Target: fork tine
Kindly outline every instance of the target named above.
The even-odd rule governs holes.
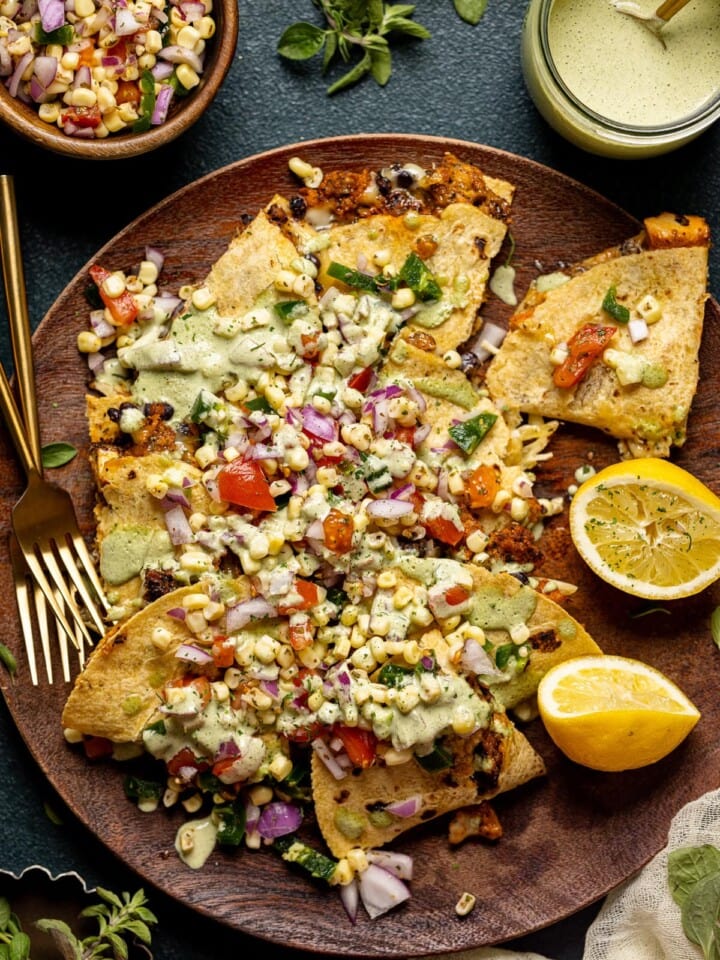
[[[30,608],[29,590],[25,572],[20,565],[20,557],[13,555],[12,560],[14,582],[17,606],[30,674],[31,681],[34,686],[38,685],[38,677],[33,630]],[[49,670],[49,683],[52,683],[52,670],[50,665]],[[15,545],[11,541],[11,550],[15,551]],[[50,663],[47,656],[46,665]]]
[[[46,597],[41,588],[36,583],[33,588],[34,602],[39,634],[45,662],[48,679],[49,684],[53,684],[53,675],[52,660],[50,642],[50,623],[48,615],[47,602]],[[58,630],[58,638],[66,636],[63,630]]]
[[[94,560],[91,556],[84,539],[80,534],[71,536],[72,543],[79,558],[83,566],[83,570],[90,582],[101,605],[105,613],[109,610],[110,604],[104,592],[104,589],[96,569]],[[104,633],[106,629],[106,625],[101,622],[101,628],[100,632]]]
[[[58,554],[64,565],[67,572],[91,617],[96,628],[101,635],[105,632],[101,615],[97,608],[96,602],[88,588],[68,545],[59,541],[56,544]]]
[[[62,630],[57,631],[58,636],[57,638],[64,681],[67,683],[70,679],[70,667],[68,651],[68,635]],[[59,604],[62,604],[63,599],[59,592],[60,591],[56,591],[56,598]],[[73,643],[77,645],[77,632],[72,636]]]
[[[42,564],[40,564],[34,553],[28,552],[25,556],[25,560],[36,583],[39,586],[52,609],[56,619],[68,637],[75,643],[73,630],[69,624],[62,608],[58,603],[53,593],[53,589],[45,574]],[[59,579],[62,580],[58,570]]]
[[[82,615],[77,606],[67,585],[52,549],[46,549],[39,552],[60,596],[76,625],[82,629],[84,636],[88,643],[92,644],[92,638],[87,627],[82,620]],[[66,634],[75,646],[76,641],[74,632],[71,628]],[[61,606],[58,598],[58,606]]]

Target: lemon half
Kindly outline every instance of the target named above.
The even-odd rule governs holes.
[[[720,498],[694,476],[670,462],[655,457],[617,463],[602,470],[581,485],[571,502],[569,513],[570,532],[575,545],[582,558],[599,577],[627,593],[648,599],[670,600],[696,594],[720,577]]]
[[[561,751],[573,761],[596,770],[614,772],[642,767],[662,759],[681,743],[699,720],[700,712],[678,687],[660,671],[640,661],[617,656],[601,655],[573,658],[551,668],[538,686],[538,704],[540,715],[549,735]]]

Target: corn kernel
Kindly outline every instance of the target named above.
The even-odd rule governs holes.
[[[188,24],[180,29],[178,32],[176,40],[177,45],[189,50],[192,50],[201,38],[197,29],[193,26]]]
[[[368,865],[368,860],[365,851],[361,848],[352,848],[346,853],[346,858],[351,868],[356,872],[361,872],[367,869]]]
[[[216,303],[216,297],[214,292],[210,290],[207,286],[203,286],[194,291],[192,295],[192,303],[195,308],[202,311],[208,309]],[[181,80],[184,86],[186,84]]]
[[[476,897],[468,892],[464,892],[456,904],[455,911],[458,916],[466,916],[474,909],[476,902]]]
[[[205,16],[196,21],[195,26],[201,38],[205,40],[212,38],[216,31],[216,24],[214,18],[207,16]]]
[[[279,753],[273,758],[267,770],[276,781],[282,781],[290,774],[293,768],[293,764],[289,758],[283,754]]]
[[[404,287],[399,289],[393,294],[391,302],[393,308],[397,310],[403,310],[414,305],[416,297],[414,292],[408,287]]]
[[[200,78],[196,71],[188,65],[182,63],[177,66],[176,73],[177,79],[186,90],[196,87],[200,82]]]
[[[83,331],[78,334],[77,341],[77,349],[82,353],[90,354],[98,352],[101,348],[102,344],[101,340],[93,331]]]
[[[181,801],[183,807],[187,813],[195,813],[201,808],[203,801],[202,795],[199,793],[195,793]]]
[[[171,633],[167,628],[160,626],[156,626],[153,630],[151,636],[151,642],[156,649],[163,651],[167,650],[173,638]]]
[[[457,705],[453,711],[452,720],[453,731],[460,736],[472,733],[476,727],[476,721],[472,711],[467,706],[461,705]]]

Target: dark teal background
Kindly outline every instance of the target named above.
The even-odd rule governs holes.
[[[200,176],[243,157],[287,143],[334,135],[376,132],[441,135],[469,140],[517,153],[553,167],[602,193],[639,218],[665,210],[703,214],[720,238],[720,125],[681,150],[653,160],[614,161],[588,155],[565,143],[540,119],[524,89],[519,58],[520,34],[525,5],[521,0],[489,0],[487,14],[475,29],[457,19],[450,0],[418,0],[416,18],[433,32],[430,41],[403,43],[393,50],[394,73],[382,90],[369,80],[330,99],[324,92],[329,78],[321,77],[319,61],[290,65],[275,54],[276,42],[285,26],[297,19],[316,19],[311,0],[241,0],[238,52],[221,93],[201,121],[182,138],[148,156],[121,161],[95,162],[73,160],[40,151],[4,128],[0,130],[0,171],[15,175],[29,307],[36,325],[69,281],[112,236],[149,207]],[[134,890],[139,883],[64,807],[41,775],[17,733],[3,701],[0,705],[0,869],[16,871],[38,862],[57,872],[75,869],[89,882],[119,890]],[[162,917],[152,950],[158,960],[206,960],[240,954],[286,960],[301,956],[230,932],[150,890],[151,905]],[[580,960],[586,928],[598,906],[513,945],[559,960]],[[4,305],[0,305],[0,352],[7,370],[10,365]],[[718,296],[720,269],[717,247],[711,253],[711,291]],[[12,597],[0,598],[3,617],[16,616]],[[56,825],[46,816],[46,803],[61,817],[62,825]],[[38,710],[42,710],[42,688],[38,689]],[[517,895],[531,898],[531,889]],[[330,900],[328,910],[340,909]]]

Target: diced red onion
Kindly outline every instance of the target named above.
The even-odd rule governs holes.
[[[391,499],[407,500],[411,498],[416,489],[413,483],[409,483],[392,490],[389,495]]]
[[[279,459],[282,455],[282,450],[278,447],[274,447],[261,443],[250,445],[247,451],[247,459]]]
[[[416,427],[413,439],[413,447],[417,447],[427,439],[432,429],[431,424],[427,423]]]
[[[348,884],[339,886],[339,893],[342,904],[350,920],[354,924],[356,921],[359,902],[359,887],[356,879],[354,878]]]
[[[172,86],[166,84],[161,86],[156,98],[155,106],[152,114],[151,121],[151,125],[160,125],[165,122],[174,92]]]
[[[340,294],[340,292],[338,288],[334,286],[329,286],[319,301],[319,306],[321,310],[326,310],[330,308],[335,300]]]
[[[324,541],[324,529],[322,521],[318,519],[316,519],[309,524],[306,530],[306,537],[313,540]]]
[[[408,798],[398,801],[386,804],[385,809],[395,816],[402,818],[408,818],[416,815],[420,809],[422,801],[420,795],[415,795]]]
[[[49,95],[46,90],[38,80],[34,74],[30,81],[30,96],[35,103],[39,104],[47,102]]]
[[[192,51],[177,45],[170,45],[163,48],[158,52],[157,56],[162,59],[172,63],[183,63],[192,67],[198,74],[202,72],[202,62],[199,56]]]
[[[174,296],[163,295],[155,297],[153,302],[155,307],[168,315],[170,318],[176,310],[182,305],[182,300],[178,297]]]
[[[277,680],[273,679],[265,679],[261,681],[260,686],[267,694],[275,700],[277,700],[279,695],[279,686]]]
[[[87,65],[81,65],[76,72],[73,81],[73,89],[84,88],[90,88],[92,84],[92,75],[90,69]]]
[[[337,423],[331,418],[326,415],[322,414],[311,405],[306,405],[301,411],[304,430],[321,440],[325,442],[334,442],[337,438]]]
[[[248,800],[246,804],[245,813],[245,825],[247,833],[252,833],[256,831],[260,815],[260,808],[255,804]]]
[[[110,336],[116,334],[116,328],[105,319],[104,310],[95,310],[90,313],[90,324],[94,332],[102,339]]]
[[[165,496],[161,502],[161,506],[165,509],[170,509],[175,505],[179,505],[188,508],[190,507],[190,502],[182,489],[178,488],[169,488]]]
[[[56,57],[52,56],[37,56],[34,61],[33,66],[33,72],[42,87],[47,88],[55,79],[57,73],[58,61]]]
[[[187,611],[182,607],[176,607],[167,611],[167,616],[168,616],[179,621],[183,621],[186,619],[186,615]]]
[[[143,29],[143,25],[137,20],[131,11],[126,8],[117,8],[115,15],[115,26],[114,31],[117,37],[129,36]]]
[[[258,831],[264,839],[272,839],[295,832],[302,823],[302,814],[298,807],[291,804],[278,801],[269,803],[261,809],[258,825]]]
[[[101,352],[87,354],[87,361],[89,370],[94,374],[96,374],[104,367],[105,358]]]
[[[371,864],[359,876],[359,890],[362,903],[372,920],[391,910],[410,897],[410,892],[402,880],[376,864]]]
[[[169,79],[172,75],[175,67],[169,62],[157,61],[155,65],[151,68],[151,72],[155,80],[159,82]]]
[[[185,514],[183,508],[179,505],[175,505],[165,512],[165,523],[173,545],[178,545],[192,542],[193,538],[193,534],[188,519]]]
[[[204,4],[195,0],[186,0],[186,2],[180,2],[179,7],[185,20],[189,23],[193,23],[202,18],[205,14],[205,8]]]
[[[246,626],[250,621],[276,616],[278,611],[264,598],[259,596],[241,602],[227,608],[226,613],[226,630],[229,635]]]
[[[65,8],[63,0],[39,0],[38,5],[43,30],[47,33],[51,32],[63,26],[65,22]]]
[[[649,333],[647,322],[642,318],[633,318],[629,320],[627,327],[631,340],[635,344],[640,342],[648,337]]]
[[[468,350],[477,357],[480,362],[484,361],[494,354],[494,350],[489,348],[484,344],[489,344],[491,348],[498,348],[502,343],[507,333],[505,328],[491,321],[487,321],[476,337],[469,346]]]
[[[34,55],[29,51],[21,57],[16,66],[14,71],[7,82],[8,91],[12,97],[17,97],[20,83],[22,76],[28,66],[32,61]]]
[[[5,43],[0,42],[0,77],[8,77],[12,72],[12,58],[8,51]]]
[[[503,672],[496,667],[495,663],[476,639],[468,638],[465,642],[461,655],[460,664],[467,673],[478,675],[495,677],[503,676]]]
[[[413,511],[413,507],[412,503],[406,500],[387,498],[389,499],[380,499],[369,502],[366,507],[366,511],[371,517],[386,519],[390,520],[405,516]]]
[[[409,855],[393,851],[385,850],[368,850],[367,855],[368,861],[381,867],[402,880],[411,881],[413,877],[413,860]]]
[[[239,756],[240,752],[239,746],[234,739],[230,738],[228,740],[222,741],[219,745],[215,755],[215,760],[229,759]]]
[[[213,661],[212,655],[206,650],[193,644],[180,644],[177,649],[175,655],[179,659],[199,665],[205,665]]]
[[[329,771],[336,780],[343,780],[347,775],[346,771],[342,768],[326,743],[321,738],[317,738],[311,742],[312,748]]]
[[[165,257],[163,253],[159,248],[152,246],[145,246],[145,259],[154,264],[154,265],[160,274],[164,265]]]

